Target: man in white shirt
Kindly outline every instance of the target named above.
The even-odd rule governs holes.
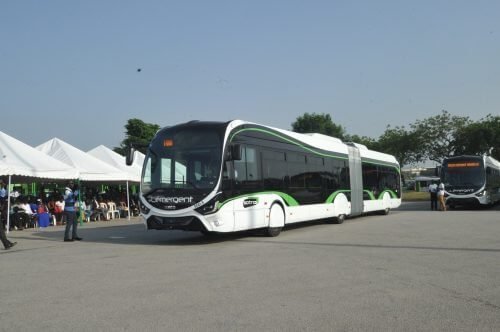
[[[431,210],[434,211],[434,210],[437,211],[437,191],[438,187],[436,182],[432,181],[428,188],[428,190],[430,194]]]

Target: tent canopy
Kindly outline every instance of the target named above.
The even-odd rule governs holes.
[[[22,178],[36,178],[59,179],[74,179],[78,178],[79,174],[78,170],[49,156],[18,140],[0,131],[0,175],[5,176],[10,176],[15,179]]]
[[[57,138],[54,138],[36,147],[36,149],[72,167],[79,171],[79,179],[85,181],[108,182],[123,182],[128,180],[129,176],[123,171],[106,163],[67,143]]]
[[[90,155],[104,162],[125,172],[128,176],[128,180],[132,182],[140,182],[142,167],[135,163],[130,166],[126,166],[125,157],[115,152],[109,148],[103,145],[100,145],[87,152]]]

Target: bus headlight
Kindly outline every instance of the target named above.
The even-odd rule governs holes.
[[[475,194],[477,197],[482,197],[486,195],[486,190],[484,190],[480,192]]]
[[[150,211],[150,209],[145,206],[142,202],[142,200],[139,204],[139,208],[141,213],[146,214],[148,214]]]
[[[202,206],[194,210],[197,211],[199,213],[204,215],[216,212],[218,210],[219,202],[218,197],[219,199],[219,195],[216,195],[215,197],[208,202]]]

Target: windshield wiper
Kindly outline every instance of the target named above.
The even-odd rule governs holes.
[[[201,192],[201,189],[194,184],[193,182],[185,180],[174,180],[174,183],[188,184],[198,191]]]
[[[159,187],[157,188],[154,188],[143,194],[143,196],[147,196],[152,194],[157,191],[164,188]]]

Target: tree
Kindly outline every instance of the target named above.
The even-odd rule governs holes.
[[[455,154],[465,154],[476,155],[489,154],[499,161],[500,159],[500,116],[493,116],[491,114],[477,122],[472,123],[456,132],[455,141],[456,151],[455,149]]]
[[[457,137],[457,133],[465,127],[471,124],[473,122],[468,117],[452,116],[447,110],[442,110],[441,114],[422,120],[418,120],[410,126],[422,145],[424,159],[426,159],[441,163],[442,159],[448,156],[454,155],[456,147],[455,137]]]
[[[154,124],[146,123],[139,119],[134,118],[128,120],[125,126],[126,132],[126,138],[121,142],[120,147],[116,147],[112,150],[125,156],[125,152],[129,144],[133,144],[137,145],[137,150],[143,153],[146,153],[147,146],[152,139],[156,133],[160,129],[160,125]]]
[[[420,162],[424,159],[424,155],[422,139],[419,133],[415,131],[409,131],[403,126],[401,127],[397,126],[393,128],[389,125],[388,125],[384,133],[380,136],[376,145],[376,149],[381,152],[394,155],[401,167],[410,164]]]
[[[300,133],[318,133],[343,139],[345,134],[345,131],[343,127],[334,123],[331,118],[330,114],[318,114],[314,113],[310,114],[306,112],[303,116],[299,116],[296,121],[292,123],[292,131]]]

